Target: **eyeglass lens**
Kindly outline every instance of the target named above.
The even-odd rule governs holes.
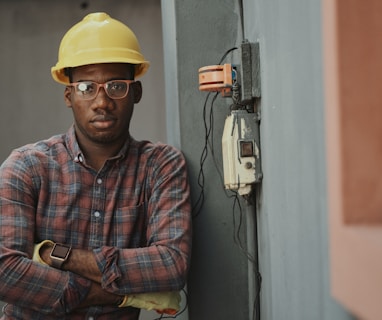
[[[95,98],[97,95],[100,87],[104,88],[108,96],[113,99],[119,99],[124,98],[127,94],[129,89],[129,85],[131,81],[127,80],[112,80],[114,81],[109,81],[103,84],[98,83],[90,81],[85,81],[71,84],[75,87],[76,93],[82,98],[86,100]]]

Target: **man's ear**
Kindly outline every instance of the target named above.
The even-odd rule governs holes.
[[[132,83],[131,84],[133,90],[134,100],[134,104],[139,103],[142,97],[142,85],[140,81],[136,81]]]
[[[66,86],[64,93],[64,99],[65,103],[69,109],[70,108],[72,107],[71,97],[71,90],[72,90],[70,86]]]

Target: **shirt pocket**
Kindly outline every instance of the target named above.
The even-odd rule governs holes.
[[[136,248],[146,246],[146,233],[147,229],[146,218],[146,204],[143,202],[136,206],[132,206],[120,207],[115,210],[113,222],[110,224],[111,228],[109,233],[112,234],[113,242],[115,246],[122,248]]]

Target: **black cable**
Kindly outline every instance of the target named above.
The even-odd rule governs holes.
[[[241,29],[243,40],[245,39],[244,21],[244,19],[243,0],[238,0],[238,2],[240,13],[240,19]]]
[[[209,149],[211,152],[215,167],[220,177],[223,189],[227,197],[234,199],[232,208],[233,212],[233,226],[234,232],[233,234],[234,242],[244,254],[249,261],[255,264],[257,260],[244,247],[241,240],[240,235],[243,219],[243,214],[238,193],[236,191],[230,190],[233,194],[229,195],[227,191],[224,187],[224,179],[217,160],[215,156],[213,138],[214,131],[213,130],[214,126],[213,107],[219,93],[217,91],[210,104],[209,117],[209,124],[207,121],[207,104],[208,100],[211,95],[211,92],[209,92],[204,102],[203,109],[203,119],[205,134],[205,141],[200,158],[200,168],[198,176],[198,184],[201,190],[198,198],[192,209],[193,214],[193,218],[196,218],[200,213],[204,204],[205,197],[204,190],[205,177],[204,174],[204,164],[207,158]],[[257,278],[258,287],[256,293],[253,306],[253,320],[258,319],[258,314],[261,285],[262,278],[257,266],[254,271]],[[225,60],[228,54],[239,48],[234,47],[226,51],[219,62],[219,66]],[[242,0],[239,0],[239,4],[241,13],[241,18],[243,34],[244,35],[243,19],[242,14],[243,7],[242,4]],[[235,214],[236,205],[239,210],[239,220],[237,225]],[[242,110],[242,106],[238,104],[238,102],[234,100],[234,105]],[[163,317],[154,320],[165,319],[174,319],[178,314],[174,317]]]
[[[250,262],[252,262],[254,266],[254,270],[253,271],[257,279],[256,284],[257,284],[257,288],[255,296],[253,303],[253,307],[252,318],[254,320],[259,319],[260,297],[261,288],[262,282],[262,278],[261,274],[258,269],[257,259],[250,254],[243,246],[239,235],[241,228],[242,224],[243,216],[242,208],[240,204],[240,200],[236,191],[231,190],[234,195],[230,197],[234,197],[233,210],[233,214],[234,236],[234,241],[235,243]],[[239,224],[237,228],[236,227],[235,212],[236,204],[238,205],[239,211]]]
[[[253,320],[260,319],[259,309],[260,307],[259,302],[260,304],[260,294],[262,282],[262,277],[260,272],[256,269],[256,271],[254,271],[257,278],[257,289],[253,305],[253,312],[252,316]]]
[[[198,184],[200,188],[200,192],[197,200],[193,206],[192,211],[192,218],[196,218],[200,213],[204,204],[204,185],[205,181],[204,170],[204,164],[208,154],[208,142],[210,133],[212,129],[208,125],[206,119],[207,107],[207,103],[210,96],[212,92],[209,92],[205,100],[203,108],[203,121],[204,125],[205,135],[204,141],[205,141],[202,151],[199,162],[200,167],[198,177]],[[211,105],[211,111],[212,109],[212,105],[216,98],[214,98]]]
[[[234,47],[226,51],[224,55],[222,57],[218,64],[221,65],[229,53],[233,51],[239,49],[236,47]]]
[[[206,97],[204,102],[203,109],[203,120],[205,133],[204,144],[200,158],[199,163],[200,169],[199,167],[198,179],[197,181],[200,188],[199,196],[195,202],[192,207],[192,216],[194,220],[200,213],[203,207],[205,198],[204,189],[205,178],[204,173],[204,163],[207,158],[208,154],[208,147],[210,147],[215,164],[217,168],[217,163],[214,154],[213,149],[213,105],[219,93],[217,91],[214,96],[210,107],[209,122],[209,126],[207,123],[207,104],[208,100],[211,95],[211,92],[209,92]],[[225,60],[229,53],[239,48],[233,47],[225,52],[219,62],[219,66]],[[218,171],[221,178],[223,180],[221,173]],[[212,143],[210,137],[210,136],[212,133]]]
[[[253,304],[252,320],[260,319],[260,295],[262,283],[262,278],[261,274],[258,269],[257,261],[251,256],[247,250],[244,250],[248,259],[255,265],[255,270],[253,270],[257,279],[257,289],[255,297]],[[242,41],[245,41],[244,14],[243,4],[243,0],[238,0],[239,9],[240,13],[240,21],[242,36]],[[233,99],[233,103],[231,106],[231,110],[236,109],[244,109],[247,107],[241,105],[240,102],[236,101],[238,99]],[[240,224],[237,232],[236,237],[239,241],[239,246],[242,250],[244,249],[241,244],[241,241],[238,235],[241,226]],[[233,87],[233,95],[235,95],[235,91]],[[236,197],[234,201],[239,201]],[[238,88],[235,89],[238,90]],[[240,215],[241,217],[241,212]]]
[[[230,196],[234,198],[232,209],[233,213],[233,215],[232,213],[233,219],[234,232],[233,236],[234,242],[239,248],[249,261],[253,263],[255,262],[255,259],[248,251],[243,245],[240,236],[240,232],[242,227],[243,217],[243,213],[238,193],[235,191],[231,190],[234,196]],[[238,207],[239,211],[239,222],[237,226],[235,215],[235,211],[236,206]]]

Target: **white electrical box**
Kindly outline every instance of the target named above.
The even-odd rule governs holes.
[[[259,182],[262,177],[260,157],[259,132],[259,120],[256,113],[250,113],[245,110],[234,110],[226,119],[222,139],[223,166],[224,168],[224,184],[226,189],[237,190],[240,195],[245,195],[250,193],[252,188],[252,184]]]

